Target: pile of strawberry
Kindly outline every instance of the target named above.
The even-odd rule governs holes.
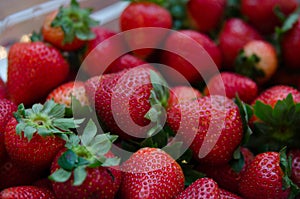
[[[260,199],[299,198],[300,188],[300,29],[299,3],[295,0],[175,0],[171,1],[153,0],[137,0],[130,3],[120,16],[120,34],[100,26],[98,22],[90,18],[91,9],[83,8],[74,0],[70,4],[47,16],[40,33],[32,33],[31,42],[14,44],[9,48],[7,82],[0,81],[0,198],[7,199],[66,198],[111,198],[132,199],[139,198],[164,199],[169,198]],[[204,55],[193,48],[190,41],[204,49],[210,57],[194,66],[187,58]],[[160,34],[149,35],[149,27],[162,28]],[[177,71],[169,70],[152,63],[164,64]],[[212,62],[221,73],[211,72]],[[182,56],[164,49],[176,49]],[[117,36],[127,32],[123,38]]]

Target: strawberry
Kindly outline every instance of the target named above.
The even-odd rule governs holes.
[[[291,157],[292,161],[291,165],[292,169],[291,176],[292,181],[299,186],[300,186],[300,150],[298,149],[294,149],[289,151],[288,156]]]
[[[217,0],[213,1],[207,0],[190,0],[187,5],[187,9],[191,20],[193,21],[192,24],[195,24],[196,28],[197,29],[202,32],[209,32],[215,29],[220,22],[224,13],[226,4],[226,0]]]
[[[132,138],[136,137],[143,138],[150,136],[159,129],[162,128],[161,120],[164,116],[163,111],[167,104],[169,94],[166,83],[164,81],[157,72],[146,66],[138,66],[140,67],[135,67],[129,70],[124,70],[118,73],[102,75],[95,94],[95,108],[99,117],[110,133],[119,135],[122,138]]]
[[[46,97],[49,92],[63,82],[67,76],[69,71],[69,66],[58,50],[41,42],[34,42],[32,43],[16,43],[11,46],[8,56],[8,75],[7,86],[10,99],[17,104],[23,103],[26,105],[30,105]]]
[[[202,76],[206,77],[210,76],[212,72],[210,67],[211,63],[212,65],[211,58],[215,64],[219,69],[221,65],[221,56],[220,51],[216,44],[206,35],[196,31],[190,30],[180,30],[182,31],[175,32],[168,37],[165,44],[165,49],[176,49],[176,51],[180,51],[182,54],[180,55],[186,55],[185,58],[193,55],[199,57],[197,65],[193,65],[179,55],[172,52],[164,52],[161,58],[161,62],[166,65],[174,69],[182,75],[184,76],[184,80],[174,72],[174,70],[169,70],[163,71],[164,76],[166,77],[168,82],[175,84],[175,85],[182,84],[187,80],[191,83],[197,83],[202,80]],[[206,56],[207,52],[209,54],[206,58],[198,55],[202,53],[199,51],[203,51],[201,47],[204,49],[203,56]],[[196,45],[192,46],[191,42],[196,42]],[[199,75],[199,72],[204,73]]]
[[[190,101],[183,102],[168,109],[168,114],[167,123],[173,131],[179,133],[179,135],[184,142],[189,145],[191,143],[190,147],[193,152],[194,158],[200,162],[211,165],[219,165],[226,164],[231,158],[235,150],[242,140],[243,128],[241,117],[238,107],[233,101],[224,96],[213,95],[207,96]],[[222,122],[224,126],[220,125]]]
[[[241,3],[241,10],[242,14],[246,16],[250,23],[258,30],[264,34],[269,34],[274,32],[275,31],[275,27],[281,25],[281,23],[280,18],[276,15],[278,14],[275,13],[279,11],[281,15],[284,15],[281,17],[287,16],[297,9],[298,4],[296,0],[270,0],[264,1],[254,0],[256,1],[250,0],[242,0]]]
[[[87,42],[87,45],[85,53],[83,57],[85,58],[83,62],[83,69],[91,76],[99,75],[105,73],[106,70],[108,70],[110,64],[118,57],[124,53],[123,46],[123,42],[117,37],[112,37],[116,35],[116,32],[110,30],[102,27],[98,26],[92,28],[92,32],[95,34],[95,38]],[[98,58],[101,57],[101,59]]]
[[[14,112],[17,110],[17,106],[12,102],[6,99],[0,99],[0,162],[2,162],[5,160],[6,156],[6,151],[4,141],[4,137],[5,127],[7,123],[12,117]]]
[[[16,187],[12,187],[5,189],[0,192],[0,197],[3,199],[54,199],[56,198],[54,194],[51,192],[47,190],[43,189],[33,186],[18,186]]]
[[[184,86],[178,86],[170,89],[170,95],[168,103],[168,107],[171,107],[175,105],[184,101],[192,100],[193,99],[200,98],[202,95],[199,91],[192,87]]]
[[[0,98],[6,98],[7,96],[7,92],[6,85],[0,76]]]
[[[84,84],[86,95],[88,98],[88,102],[89,100],[90,105],[94,107],[95,98],[95,94],[97,89],[99,85],[100,79],[104,77],[103,76],[102,76],[94,76],[90,78],[84,82]],[[112,76],[110,75],[106,75],[104,76],[106,78]]]
[[[52,182],[53,189],[58,199],[59,198],[72,198],[76,199],[87,198],[109,198],[113,199],[120,186],[122,175],[122,173],[116,165],[121,161],[109,151],[112,145],[112,142],[118,137],[107,134],[97,134],[98,131],[96,125],[90,120],[80,137],[72,135],[67,143],[67,149],[63,148],[56,156],[53,161],[51,168],[51,174],[49,178]]]
[[[172,19],[171,15],[168,10],[154,3],[148,2],[133,2],[128,5],[122,13],[120,17],[120,30],[125,31],[133,29],[137,29],[133,32],[130,32],[125,35],[125,39],[130,47],[138,57],[145,58],[149,56],[152,52],[154,50],[149,48],[136,50],[138,48],[144,47],[144,45],[157,45],[161,42],[165,35],[164,31],[154,31],[152,35],[145,29],[141,29],[146,27],[153,27],[170,29],[172,26]],[[142,28],[138,30],[137,28]],[[138,40],[135,38],[139,38]]]
[[[258,88],[256,83],[252,80],[251,79],[241,75],[235,73],[229,72],[223,72],[217,75],[216,75],[210,79],[204,91],[205,96],[211,94],[209,93],[215,94],[222,95],[222,92],[226,92],[225,93],[228,98],[235,98],[237,93],[242,102],[243,101],[249,103],[253,101],[257,96],[258,92]]]
[[[53,192],[52,182],[47,178],[42,178],[37,180],[32,184],[35,186],[40,188],[49,190],[49,191]]]
[[[55,89],[48,95],[47,100],[53,99],[55,103],[63,104],[67,106],[65,107],[71,107],[72,97],[72,96],[76,98],[81,104],[82,106],[87,105],[89,104],[88,99],[85,93],[85,90],[84,83],[80,81],[73,81],[71,82],[66,83],[62,85],[61,85]]]
[[[219,191],[220,189],[220,199],[242,199],[241,197],[237,195],[226,190],[220,188]]]
[[[254,198],[258,199],[262,198],[266,199],[283,198],[288,198],[288,196],[293,194],[293,190],[295,186],[289,178],[289,170],[290,166],[283,151],[282,153],[275,152],[265,152],[258,155],[254,158],[252,162],[242,176],[239,185],[239,190],[242,196],[246,198]]]
[[[148,147],[140,149],[136,152],[122,165],[122,169],[124,173],[122,183],[120,189],[120,194],[123,199],[150,198],[161,199],[159,198],[171,199],[178,195],[184,188],[184,177],[183,172],[181,168],[175,160],[165,152],[160,149],[156,148],[146,148]]]
[[[277,54],[275,48],[269,43],[265,41],[261,40],[253,40],[246,43],[241,52],[237,58],[236,63],[236,71],[239,73],[249,77],[253,79],[259,83],[264,83],[272,77],[276,71],[278,67],[278,61]]]
[[[242,20],[237,18],[232,18],[228,20],[227,20],[224,25],[219,35],[219,41],[220,49],[222,54],[223,66],[227,69],[233,69],[234,67],[235,60],[239,52],[247,42],[248,42],[255,39],[257,40],[262,39],[262,38],[258,32],[248,24]]]
[[[296,22],[289,31],[284,34],[282,39],[281,44],[282,54],[285,66],[288,68],[295,69],[299,69],[300,67],[300,62],[298,56],[300,52],[299,50],[300,48],[300,41],[299,37],[300,33],[300,17],[298,17],[298,19]]]
[[[81,120],[75,120],[71,118],[64,118],[65,110],[65,106],[63,105],[54,103],[54,101],[50,100],[45,103],[44,105],[38,104],[33,105],[32,109],[25,109],[22,103],[20,104],[14,118],[11,119],[6,126],[5,135],[5,146],[9,156],[15,163],[29,170],[38,172],[50,168],[52,160],[57,153],[64,145],[67,138],[67,134],[73,134],[70,129],[78,127]]]
[[[29,185],[39,178],[40,174],[34,171],[29,171],[21,166],[20,165],[16,165],[12,160],[8,159],[0,163],[0,190],[14,186]]]
[[[197,180],[189,186],[175,198],[178,199],[185,199],[204,198],[219,199],[220,197],[220,191],[217,184],[213,179],[207,178],[201,178]]]
[[[76,50],[80,48],[84,45],[86,40],[94,39],[94,35],[95,36],[91,30],[91,27],[96,25],[99,23],[94,20],[90,18],[91,10],[89,9],[81,9],[77,1],[75,0],[71,0],[71,3],[69,7],[61,7],[59,10],[52,13],[47,16],[42,27],[42,33],[44,40],[50,43],[58,48],[62,50],[71,51]]]
[[[205,173],[208,177],[212,178],[217,182],[219,186],[235,193],[239,192],[238,191],[238,184],[243,173],[247,169],[254,158],[253,154],[247,148],[241,147],[241,152],[243,156],[243,159],[242,168],[240,171],[236,171],[237,169],[232,166],[231,162],[228,164],[218,166],[200,165],[197,168],[198,171]]]

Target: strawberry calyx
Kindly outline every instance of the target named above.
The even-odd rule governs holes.
[[[287,157],[286,152],[286,148],[288,147],[285,147],[281,149],[279,153],[280,153],[280,166],[283,172],[282,183],[283,181],[283,190],[290,189],[289,199],[292,199],[296,197],[300,192],[300,188],[290,179],[292,172],[292,160],[291,156]]]
[[[95,38],[95,34],[91,31],[91,27],[98,25],[98,22],[92,19],[90,16],[92,10],[90,9],[85,9],[81,8],[76,0],[71,0],[71,2],[70,7],[60,7],[59,11],[54,20],[52,21],[51,26],[54,27],[61,27],[63,31],[65,36],[64,37],[63,44],[67,43],[71,43],[75,38],[76,37],[81,40],[90,40],[94,38]]]
[[[153,88],[150,92],[150,96],[149,100],[151,105],[151,107],[144,117],[150,120],[154,125],[147,133],[147,136],[150,137],[161,130],[163,130],[162,129],[164,125],[163,123],[166,116],[165,109],[167,107],[169,96],[169,91],[168,86],[166,82],[162,77],[152,70],[150,70],[150,75],[151,83]]]
[[[97,134],[97,128],[95,123],[90,119],[81,136],[79,136],[72,134],[69,139],[65,146],[66,146],[67,150],[60,156],[58,160],[58,164],[60,168],[50,175],[48,179],[58,182],[65,182],[71,178],[72,174],[74,179],[73,184],[74,186],[78,186],[82,184],[86,178],[87,174],[86,168],[109,167],[119,165],[120,161],[119,157],[106,157],[106,154],[110,151],[112,144],[117,138],[117,136],[108,134],[110,133],[102,134]]]
[[[35,133],[36,133],[43,137],[56,135],[56,136],[60,137],[65,140],[69,140],[67,135],[73,134],[72,129],[76,128],[85,120],[83,119],[65,118],[65,105],[56,103],[52,100],[47,100],[44,105],[38,103],[33,105],[32,108],[26,109],[23,104],[18,105],[18,110],[14,113],[14,117],[15,117],[18,123],[16,127],[16,133],[21,136],[23,131],[25,137],[30,141]]]
[[[253,54],[250,56],[246,56],[244,50],[241,50],[235,61],[235,71],[240,74],[248,77],[256,81],[259,79],[264,77],[265,75],[264,71],[262,69],[258,69],[256,65],[260,62],[260,58],[255,54]]]
[[[286,98],[282,100],[278,100],[273,109],[272,106],[265,104],[258,100],[254,105],[254,114],[259,120],[254,123],[255,129],[263,135],[267,137],[269,141],[274,141],[281,145],[294,146],[299,141],[299,137],[298,133],[300,129],[299,125],[300,119],[300,103],[296,103],[294,102],[292,94],[289,94]]]

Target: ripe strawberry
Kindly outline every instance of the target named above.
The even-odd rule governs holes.
[[[174,106],[168,109],[168,114],[167,123],[173,131],[180,135],[185,143],[191,143],[190,147],[193,152],[194,158],[200,162],[212,165],[217,165],[226,164],[232,157],[233,153],[242,140],[243,128],[242,122],[239,110],[236,104],[231,100],[224,96],[212,95],[210,96],[206,96],[193,101],[188,101]],[[221,125],[223,122],[224,126]]]
[[[233,168],[231,164],[219,165],[221,166],[199,165],[196,169],[204,173],[209,177],[213,179],[217,182],[220,187],[225,188],[225,189],[235,193],[238,193],[238,184],[243,173],[247,169],[254,158],[253,154],[246,148],[241,147],[241,152],[243,156],[244,161],[243,162],[242,170],[236,172]]]
[[[283,198],[288,198],[291,192],[291,181],[289,182],[289,176],[285,173],[290,165],[288,165],[283,153],[273,152],[265,152],[257,155],[242,176],[240,182],[239,186],[239,190],[242,196],[246,198],[266,199]]]
[[[252,80],[244,76],[235,73],[227,72],[223,72],[215,76],[210,79],[207,86],[204,91],[205,96],[211,94],[209,93],[221,95],[225,91],[226,96],[229,98],[235,98],[237,93],[241,100],[247,103],[249,103],[253,101],[257,96],[258,92],[258,88],[256,83]]]
[[[298,149],[294,149],[290,151],[289,150],[288,157],[289,155],[292,159],[291,168],[292,166],[291,177],[292,181],[299,186],[300,186],[300,150]]]
[[[6,158],[6,151],[4,141],[4,137],[5,127],[8,121],[12,118],[13,114],[17,109],[17,106],[12,102],[6,99],[0,99],[0,162],[4,162],[4,161]]]
[[[75,0],[71,0],[71,3],[69,7],[61,7],[59,10],[52,13],[47,16],[42,27],[42,33],[44,40],[50,43],[58,48],[62,50],[71,51],[76,50],[83,46],[87,40],[93,39],[95,35],[91,32],[90,28],[98,24],[99,23],[89,17],[91,13],[91,9],[81,9],[77,1]]]
[[[179,194],[184,188],[184,177],[183,172],[181,168],[175,160],[165,152],[160,149],[156,148],[142,148],[136,152],[122,165],[122,169],[124,173],[122,183],[120,189],[120,194],[123,199],[150,198],[154,198],[158,199],[162,198],[169,199],[173,198]]]
[[[41,42],[35,42],[31,43],[16,43],[12,45],[9,51],[8,58],[8,78],[7,83],[8,93],[10,98],[13,102],[17,104],[24,103],[25,105],[29,105],[42,99],[47,96],[49,92],[63,82],[67,76],[69,71],[69,66],[62,56],[59,51],[54,48],[47,45]]]
[[[220,197],[220,191],[217,184],[213,179],[207,178],[200,178],[193,183],[177,196],[176,199],[185,199],[204,198],[219,199]]]
[[[285,33],[282,39],[281,46],[284,63],[287,68],[295,69],[299,69],[300,67],[300,63],[298,55],[299,55],[300,51],[300,41],[299,37],[300,33],[300,16],[297,21],[293,26],[292,29]]]
[[[245,44],[241,52],[237,58],[236,63],[236,71],[239,73],[249,77],[253,79],[259,83],[264,83],[272,77],[276,71],[278,67],[278,60],[275,48],[269,43],[265,41],[261,40],[252,40]]]
[[[241,197],[237,195],[226,190],[220,188],[219,191],[220,189],[220,199],[242,199]]]
[[[135,67],[129,70],[124,70],[118,73],[108,74],[102,76],[95,94],[95,106],[98,116],[107,128],[107,130],[113,134],[116,134],[123,138],[132,138],[136,137],[143,138],[149,136],[154,132],[162,127],[161,120],[163,116],[163,107],[166,107],[169,94],[166,84],[161,78],[157,72],[146,66],[138,66],[140,67]]]
[[[175,49],[181,52],[185,57],[183,58],[179,55],[171,52],[165,51],[161,58],[161,62],[166,65],[174,69],[182,75],[184,76],[184,80],[174,72],[174,70],[167,70],[162,72],[167,79],[167,81],[172,83],[176,85],[181,84],[188,80],[191,83],[197,83],[202,80],[202,77],[209,77],[212,72],[210,67],[212,63],[211,58],[216,65],[219,69],[221,65],[221,56],[219,48],[216,45],[208,36],[196,31],[190,30],[181,30],[172,34],[167,38],[165,46],[166,49]],[[193,65],[186,60],[187,57],[193,55],[199,57],[197,65]],[[204,53],[208,53],[208,57],[203,57],[199,56],[199,54],[207,55]],[[198,44],[202,46],[205,52],[201,53],[202,49]],[[192,45],[191,42],[196,42],[196,45]]]
[[[33,185],[40,188],[50,190],[48,191],[55,192],[53,191],[52,182],[47,178],[42,178],[40,179],[39,179],[33,183]]]
[[[207,0],[190,0],[187,5],[187,9],[191,20],[192,20],[192,24],[195,24],[196,29],[197,29],[202,32],[209,32],[215,29],[220,22],[224,13],[226,4],[226,0],[217,0],[213,1]]]
[[[0,198],[3,199],[54,199],[56,198],[54,194],[51,192],[47,190],[43,189],[33,186],[19,186],[17,187],[13,187],[5,189],[0,192]]]
[[[255,39],[257,40],[262,39],[258,32],[245,22],[243,20],[236,18],[232,18],[228,20],[227,20],[224,25],[219,36],[219,41],[220,49],[222,54],[223,66],[227,69],[233,69],[234,67],[235,60],[239,52],[247,42],[248,42]]]
[[[79,199],[84,198],[109,198],[113,199],[120,186],[122,174],[118,167],[111,167],[118,165],[120,160],[117,158],[109,151],[112,145],[112,142],[118,137],[107,134],[97,134],[97,128],[91,119],[79,139],[76,135],[70,136],[70,142],[67,142],[67,149],[62,149],[55,157],[51,167],[51,174],[49,177],[52,181],[53,189],[58,199],[69,198]]]
[[[7,96],[7,92],[6,85],[3,81],[1,77],[0,78],[0,100],[2,98],[6,98]]]
[[[65,110],[65,106],[63,105],[54,103],[54,101],[50,100],[45,103],[44,105],[38,104],[33,105],[32,109],[25,109],[23,105],[19,105],[18,110],[15,114],[15,118],[11,119],[6,126],[5,135],[5,147],[10,158],[17,164],[29,170],[38,172],[50,168],[52,160],[57,153],[64,145],[67,138],[66,135],[72,133],[71,128],[76,128],[81,121],[70,118],[64,118]]]
[[[95,94],[100,82],[100,78],[103,78],[103,76],[94,76],[90,78],[84,82],[84,85],[87,98],[88,96],[88,100],[90,104],[90,105],[94,107],[95,98]],[[108,74],[104,75],[104,78],[110,77],[112,75],[106,75]]]
[[[279,9],[280,12],[285,16],[287,16],[293,12],[297,8],[298,4],[296,0],[270,0],[264,1],[254,0],[242,0],[241,3],[241,10],[242,14],[246,16],[250,23],[261,32],[264,34],[269,34],[274,32],[276,26],[280,26],[281,24],[280,20],[278,16],[276,16],[275,9]]]
[[[83,66],[85,71],[91,76],[99,75],[105,73],[106,70],[108,70],[110,64],[118,57],[123,54],[123,44],[118,37],[112,37],[116,35],[116,32],[110,30],[102,27],[98,26],[91,29],[94,34],[95,34],[95,38],[87,42],[87,47],[84,56]]]
[[[170,89],[170,95],[168,103],[168,107],[171,107],[175,105],[184,101],[186,101],[196,99],[202,96],[202,95],[199,91],[192,87],[184,86],[178,86]]]
[[[66,83],[62,85],[61,85],[55,89],[48,95],[47,100],[49,100],[53,99],[55,101],[54,102],[66,105],[66,107],[71,107],[72,97],[73,96],[80,102],[82,106],[87,105],[89,104],[88,99],[86,95],[85,90],[84,83],[80,81],[73,81],[71,82]]]
[[[123,11],[120,17],[120,27],[122,31],[125,31],[138,28],[151,27],[163,28],[170,29],[172,26],[172,18],[169,12],[164,8],[154,3],[148,2],[133,2]],[[134,30],[134,34],[126,34],[125,39],[129,46],[138,57],[145,58],[149,56],[152,53],[153,49],[146,48],[138,50],[134,50],[150,44],[153,45],[157,45],[161,42],[165,35],[166,34],[161,31],[154,32],[150,34],[147,30],[144,29]]]

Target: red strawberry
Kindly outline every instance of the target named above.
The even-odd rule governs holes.
[[[272,77],[276,71],[278,67],[278,61],[277,54],[275,48],[269,43],[265,41],[261,40],[252,40],[247,42],[243,48],[242,51],[237,58],[236,63],[236,71],[241,74],[247,76],[251,78],[259,83],[264,83]]]
[[[172,18],[169,12],[164,8],[154,3],[148,2],[134,2],[129,5],[122,13],[120,17],[120,27],[122,31],[125,31],[138,28],[150,27],[165,28],[170,29],[172,26]],[[145,45],[157,45],[161,42],[165,35],[162,31],[155,31],[150,34],[147,30],[143,29],[139,29],[134,31],[133,33],[126,34],[125,38],[130,48],[133,49],[135,54],[141,58],[145,58],[151,54],[153,50],[148,48],[139,50],[134,49],[142,47]]]
[[[16,43],[12,45],[9,51],[8,58],[8,78],[7,83],[8,93],[11,100],[16,104],[23,103],[26,105],[29,105],[42,99],[47,96],[48,93],[57,86],[64,81],[68,74],[69,70],[68,63],[64,59],[58,50],[45,44],[41,42],[34,42],[32,43]]]
[[[108,70],[110,64],[117,58],[124,53],[123,50],[123,44],[118,37],[112,37],[116,35],[116,33],[108,29],[99,26],[92,28],[93,33],[97,36],[94,39],[87,42],[87,48],[84,56],[83,67],[86,72],[91,76],[99,75],[105,73],[106,70]]]
[[[68,149],[63,149],[58,153],[53,161],[51,168],[51,174],[49,177],[52,182],[54,192],[59,199],[68,198],[80,199],[83,198],[109,198],[113,199],[117,192],[121,183],[122,173],[116,165],[119,164],[119,158],[117,158],[109,151],[112,145],[112,142],[118,137],[107,134],[97,134],[97,126],[90,120],[79,138],[75,135],[71,135],[69,141],[66,145]]]
[[[95,99],[95,94],[100,82],[100,79],[104,76],[96,76],[89,78],[84,84],[86,95],[88,98],[90,105],[94,105]],[[110,75],[105,75],[104,77],[106,78],[112,76]]]
[[[166,85],[157,72],[146,66],[140,66],[131,69],[112,74],[107,74],[102,76],[95,94],[95,107],[99,117],[107,128],[108,131],[114,134],[117,134],[123,138],[134,137],[142,137],[149,136],[148,132],[152,129],[154,129],[159,126],[159,123],[164,115],[160,113],[167,104],[168,96],[168,91]],[[153,114],[157,116],[151,119],[149,114]],[[153,86],[153,82],[157,84],[157,86]],[[150,124],[151,120],[153,124]]]
[[[182,84],[187,80],[191,83],[197,83],[202,80],[202,77],[208,77],[212,74],[210,66],[212,64],[211,59],[219,69],[221,65],[221,56],[219,48],[216,45],[208,36],[198,32],[191,30],[181,30],[172,34],[167,38],[165,46],[166,49],[175,49],[179,51],[184,55],[191,56],[193,55],[199,57],[198,63],[194,66],[186,60],[187,57],[182,58],[180,55],[169,52],[164,52],[162,58],[161,62],[166,65],[174,69],[186,78],[183,80],[172,70],[167,70],[162,72],[169,82],[177,85]],[[197,45],[199,44],[203,47],[204,51],[202,54],[206,55],[207,52],[210,57],[205,57],[203,58],[200,56],[202,48]],[[192,47],[191,42],[198,44]],[[202,74],[199,74],[199,70]]]
[[[220,188],[219,191],[220,189],[220,199],[242,199],[241,197],[237,195],[226,190]]]
[[[202,94],[197,90],[192,87],[184,86],[179,86],[171,88],[170,93],[170,95],[168,103],[168,107],[172,107],[172,106],[182,102],[184,101],[193,100],[191,99],[196,99],[202,96]]]
[[[61,85],[55,89],[48,95],[47,100],[53,99],[55,101],[54,102],[66,105],[68,107],[72,106],[71,105],[72,100],[71,96],[73,96],[80,102],[82,106],[87,105],[89,104],[88,99],[86,95],[85,90],[84,83],[80,81],[74,81],[66,83],[62,85]]]
[[[51,192],[47,190],[43,189],[33,186],[19,186],[17,187],[13,187],[5,189],[0,192],[0,198],[3,199],[54,199],[56,198],[54,194]]]
[[[209,0],[190,0],[187,5],[187,9],[191,19],[195,25],[198,30],[202,32],[209,32],[215,29],[220,22],[222,18],[223,12],[224,14],[226,4],[226,0],[217,0],[213,1]]]
[[[18,110],[15,114],[16,119],[12,118],[6,126],[5,135],[5,145],[8,155],[16,164],[20,165],[24,168],[38,172],[50,168],[52,160],[57,153],[65,144],[66,134],[73,133],[69,130],[72,128],[76,128],[80,122],[79,120],[75,120],[71,118],[64,118],[65,110],[65,105],[56,104],[51,100],[45,103],[44,105],[38,104],[33,105],[32,109],[25,109],[23,105],[19,105]]]
[[[184,188],[184,177],[183,172],[181,168],[175,160],[165,152],[160,149],[154,148],[142,148],[136,152],[122,165],[122,169],[124,172],[122,183],[120,189],[120,194],[123,199],[150,198],[161,199],[159,198],[169,199],[173,198],[179,194]]]
[[[235,193],[238,193],[238,184],[243,173],[247,168],[252,161],[254,157],[252,153],[247,149],[242,147],[241,150],[244,160],[244,164],[241,171],[235,171],[230,164],[221,165],[216,167],[215,166],[203,165],[199,165],[197,169],[202,172],[206,174],[208,177],[212,178],[217,182],[219,186]]]
[[[220,191],[217,184],[213,179],[207,178],[200,178],[193,183],[177,196],[176,199],[189,199],[202,198],[219,199],[220,197]]]
[[[289,184],[285,185],[289,187],[284,187],[284,183],[287,181],[283,179],[287,175],[283,172],[286,171],[280,166],[283,164],[281,159],[282,155],[276,152],[265,152],[257,155],[242,176],[240,182],[239,186],[239,190],[242,196],[246,198],[267,199],[282,198],[288,198],[290,193],[290,189]]]
[[[49,191],[53,192],[52,182],[47,178],[42,178],[38,180],[33,183],[33,185],[40,188],[49,190]]]
[[[222,54],[223,66],[228,69],[233,69],[235,60],[239,52],[247,42],[248,42],[255,39],[257,40],[262,39],[258,32],[245,22],[242,20],[237,18],[234,18],[227,20],[224,25],[219,36],[220,49]]]
[[[283,58],[285,66],[288,68],[295,69],[299,69],[300,67],[300,63],[298,55],[299,55],[300,51],[300,38],[299,40],[300,34],[300,16],[297,21],[293,26],[292,29],[285,33],[282,39],[281,45]]]
[[[280,17],[277,17],[275,13],[275,9],[279,9],[282,14],[286,16],[287,16],[293,12],[297,8],[298,4],[296,0],[268,0],[264,1],[254,0],[242,0],[241,3],[241,10],[242,14],[246,16],[250,23],[261,32],[265,34],[273,33],[275,31],[275,27],[281,25],[279,18]]]
[[[40,177],[40,173],[33,171],[29,171],[23,168],[19,165],[17,165],[12,161],[10,159],[6,159],[8,160],[1,162],[0,167],[0,190],[11,187],[16,186],[26,185],[30,185],[32,183]]]
[[[291,178],[295,184],[298,184],[296,185],[300,186],[300,150],[298,149],[294,149],[290,151],[289,150],[288,157],[289,155],[292,159],[292,164],[291,162],[292,169]]]
[[[81,9],[79,5],[76,0],[72,0],[69,7],[61,7],[59,10],[52,13],[47,16],[42,27],[42,33],[44,40],[52,44],[58,48],[63,50],[70,51],[76,50],[83,46],[86,40],[93,39],[95,35],[91,32],[90,27],[97,25],[97,22],[89,17],[92,12],[88,9]]]
[[[258,88],[256,83],[252,80],[247,77],[235,73],[227,72],[223,72],[215,76],[210,79],[207,86],[204,91],[204,95],[209,95],[209,93],[221,95],[225,92],[226,96],[229,98],[235,98],[236,94],[238,94],[239,98],[243,101],[247,103],[251,103],[257,96],[258,92]]]
[[[195,158],[202,163],[205,163],[211,165],[219,165],[227,163],[232,157],[233,153],[241,141],[243,132],[243,126],[239,110],[232,100],[228,99],[227,97],[214,95],[203,97],[196,100],[183,102],[168,109],[168,115],[167,122],[173,131],[180,135],[185,143],[191,143],[190,147],[192,150]],[[221,125],[223,122],[224,126]]]
[[[3,81],[1,77],[0,78],[0,98],[6,98],[7,96],[7,92],[6,85]]]
[[[5,127],[7,123],[12,117],[14,112],[17,110],[17,106],[12,102],[6,99],[0,99],[0,162],[2,162],[5,160],[6,156],[6,151],[4,141],[4,137]]]

